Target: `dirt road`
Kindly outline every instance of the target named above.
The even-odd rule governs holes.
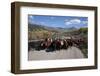
[[[84,56],[81,51],[81,50],[75,47],[71,47],[66,50],[63,50],[51,52],[45,52],[45,50],[37,51],[29,51],[28,56],[28,60],[49,60],[62,59],[77,59],[84,58]]]

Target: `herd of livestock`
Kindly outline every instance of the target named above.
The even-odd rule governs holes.
[[[52,52],[58,50],[64,49],[68,49],[68,48],[73,46],[77,47],[83,44],[85,41],[83,38],[77,39],[69,38],[71,39],[54,39],[54,40],[50,38],[46,38],[46,39],[38,41],[34,41],[28,42],[28,50],[30,51],[32,49],[38,50],[38,51],[42,50],[46,50],[46,52]]]

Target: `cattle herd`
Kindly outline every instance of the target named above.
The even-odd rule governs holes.
[[[34,41],[28,42],[28,50],[31,51],[29,50],[34,49],[38,51],[42,50],[46,50],[46,52],[52,52],[58,50],[64,49],[68,49],[68,48],[73,46],[78,47],[81,45],[83,45],[83,44],[85,40],[81,38],[79,39],[72,39],[74,38],[66,39],[56,39],[46,38],[46,39],[38,41]]]

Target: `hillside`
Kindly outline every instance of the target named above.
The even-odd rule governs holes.
[[[33,40],[40,39],[49,38],[47,37],[52,38],[60,37],[60,38],[64,36],[66,37],[67,36],[81,36],[79,37],[83,36],[81,37],[86,36],[87,38],[87,30],[89,29],[85,28],[82,28],[78,29],[74,27],[67,28],[55,27],[48,27],[43,25],[33,24],[29,24],[28,27],[28,34],[29,40]]]
[[[33,40],[40,39],[49,38],[47,37],[51,38],[52,35],[56,32],[58,31],[46,29],[45,26],[34,24],[29,24],[28,27],[28,34],[29,40]]]

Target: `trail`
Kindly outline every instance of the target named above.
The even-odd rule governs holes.
[[[71,47],[66,50],[63,50],[51,52],[45,52],[45,50],[37,51],[29,51],[28,55],[28,59],[31,60],[49,60],[62,59],[77,59],[84,58],[84,56],[80,49],[79,49],[75,47]]]

